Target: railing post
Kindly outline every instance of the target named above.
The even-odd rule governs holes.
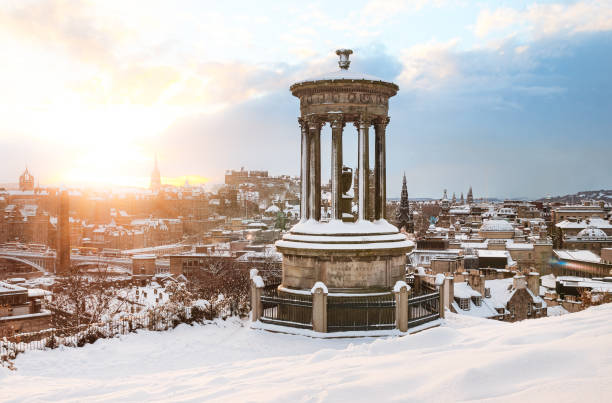
[[[323,282],[316,282],[311,290],[312,296],[312,321],[313,331],[325,333],[327,332],[327,300],[328,290]]]
[[[261,301],[261,297],[263,292],[264,284],[263,280],[258,274],[257,269],[251,269],[250,273],[251,281],[251,320],[254,322],[258,320],[263,314],[263,305]]]
[[[396,309],[395,313],[396,319],[396,328],[401,332],[407,332],[408,330],[409,311],[408,306],[408,293],[410,288],[405,281],[396,281],[396,283],[393,290],[395,295]]]
[[[417,295],[422,294],[422,286],[423,278],[425,274],[424,270],[420,267],[416,274],[415,272],[414,275],[414,291],[415,289]]]
[[[448,291],[448,287],[443,274],[436,274],[436,285],[438,285],[439,295],[439,316],[442,320],[445,316],[445,300],[446,300],[445,296]]]
[[[445,304],[444,303],[445,298],[443,297],[446,295],[447,289],[446,285],[446,281],[442,280],[442,285],[441,283],[439,288],[440,294],[440,302],[438,302],[438,310],[440,313],[440,319],[444,319]]]

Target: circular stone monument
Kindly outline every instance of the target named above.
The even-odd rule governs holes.
[[[301,115],[298,120],[301,128],[301,220],[276,244],[277,250],[283,254],[283,266],[282,283],[278,291],[285,293],[299,293],[312,288],[316,282],[323,282],[331,292],[357,296],[374,292],[390,292],[396,282],[405,278],[406,255],[414,246],[397,228],[386,221],[386,149],[385,144],[386,128],[389,122],[388,111],[389,100],[399,89],[397,85],[374,77],[349,71],[351,50],[340,49],[336,52],[340,58],[338,71],[294,84],[290,89],[293,95],[299,98]],[[351,196],[346,193],[350,186],[352,175],[349,169],[343,166],[342,149],[343,129],[348,122],[354,124],[358,138],[358,208],[356,217],[352,213]],[[331,165],[331,219],[326,222],[321,221],[321,128],[329,122],[332,130]],[[375,143],[374,158],[374,198],[370,201],[369,166],[369,129],[374,126]]]

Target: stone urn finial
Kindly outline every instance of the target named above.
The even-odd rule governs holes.
[[[339,57],[339,62],[340,69],[344,70],[348,70],[350,63],[349,56],[354,52],[350,49],[339,49],[335,52]]]

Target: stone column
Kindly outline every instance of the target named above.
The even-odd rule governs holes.
[[[389,119],[388,117],[380,120],[375,124],[375,220],[386,219],[386,137],[386,129]]]
[[[309,217],[317,221],[320,221],[321,215],[321,180],[320,171],[321,167],[320,160],[320,136],[322,124],[317,120],[313,120],[308,122],[310,142],[310,162],[309,175],[310,179],[309,192]]]
[[[342,116],[339,116],[332,121],[332,139],[331,162],[332,207],[332,219],[342,219],[341,202],[342,192],[341,194],[340,184],[343,164],[342,145],[342,139],[344,123]]]
[[[306,221],[309,217],[309,189],[310,175],[309,171],[310,163],[310,141],[307,122],[303,119],[299,117],[298,121],[300,125],[301,129],[301,187],[300,210],[300,221]]]
[[[396,304],[396,327],[399,331],[404,332],[408,332],[408,306],[409,286],[403,281],[397,281],[394,287],[394,291]]]
[[[312,296],[312,321],[313,331],[318,332],[327,332],[327,300],[328,288],[321,282],[317,282],[311,290]]]
[[[369,130],[370,122],[366,117],[362,117],[356,124],[358,128],[359,135],[358,146],[358,170],[359,176],[358,181],[359,185],[358,204],[358,220],[367,220],[369,215],[368,213],[369,179]]]

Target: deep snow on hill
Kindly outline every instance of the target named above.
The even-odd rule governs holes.
[[[183,325],[169,332],[141,332],[116,339],[100,340],[83,348],[28,352],[16,359],[17,372],[0,369],[0,401],[72,400],[77,401],[161,401],[333,401],[522,401],[554,402],[573,401],[587,402],[610,401],[612,389],[612,303],[574,314],[525,321],[511,324],[450,314],[442,326],[404,337],[388,338],[316,339],[249,329],[248,323],[236,319],[192,327]]]

